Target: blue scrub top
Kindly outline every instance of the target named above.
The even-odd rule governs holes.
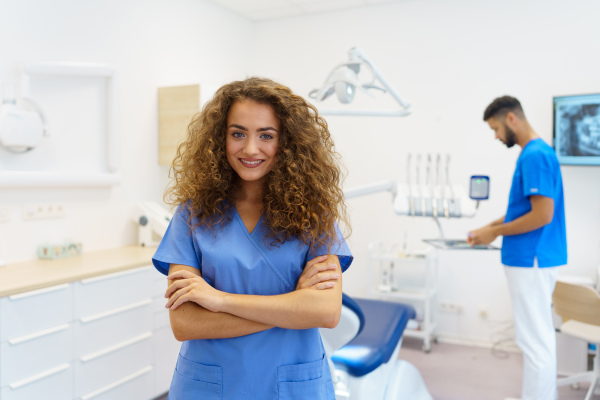
[[[560,167],[554,150],[540,138],[529,141],[523,149],[517,161],[512,183],[505,223],[515,220],[531,210],[530,195],[539,195],[552,198],[554,202],[554,216],[550,223],[538,229],[523,234],[503,237],[502,252],[502,263],[507,266],[526,267],[532,267],[536,257],[540,268],[559,266],[567,264],[567,250],[563,188]]]
[[[331,399],[335,399],[329,368],[318,329],[293,330],[276,328],[236,338],[190,340],[182,343],[169,394],[170,400],[215,399]],[[307,262],[318,255],[337,254],[343,271],[350,267],[353,257],[338,228],[338,241],[328,253],[327,247],[312,248],[298,240],[290,240],[281,245],[271,246],[263,240],[269,231],[262,217],[250,234],[234,207],[231,211],[231,221],[213,233],[198,227],[192,233],[187,223],[189,212],[186,207],[179,206],[153,258],[153,265],[166,276],[170,263],[186,265],[199,269],[204,279],[216,289],[231,293],[257,295],[274,295],[292,292]]]

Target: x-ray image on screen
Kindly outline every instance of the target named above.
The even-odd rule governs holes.
[[[588,95],[584,96],[554,97],[554,144],[559,160],[562,164],[600,165],[600,95]]]

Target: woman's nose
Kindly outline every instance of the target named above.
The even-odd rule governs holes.
[[[244,148],[245,153],[249,155],[251,155],[258,154],[258,146],[256,142],[253,138],[249,138],[246,142]]]

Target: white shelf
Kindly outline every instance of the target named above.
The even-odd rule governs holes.
[[[369,290],[372,295],[380,299],[396,302],[415,302],[422,303],[422,315],[419,321],[419,329],[405,329],[405,336],[423,339],[423,350],[428,353],[431,348],[431,338],[435,339],[435,333],[437,326],[436,316],[437,306],[438,278],[437,253],[432,251],[425,254],[419,253],[408,255],[400,253],[393,253],[388,249],[384,249],[381,244],[370,244],[369,249]],[[391,284],[395,286],[393,290],[381,290],[382,286]],[[377,273],[377,279],[373,278]]]
[[[378,296],[382,297],[386,297],[398,299],[413,300],[424,300],[437,294],[437,288],[415,290],[403,289],[402,288],[388,292],[377,290],[371,292]]]

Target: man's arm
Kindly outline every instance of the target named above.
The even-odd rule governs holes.
[[[495,240],[498,236],[508,236],[521,234],[535,230],[549,224],[552,220],[554,213],[554,202],[552,198],[539,195],[533,195],[529,197],[531,204],[531,211],[508,223],[504,223],[504,217],[480,229],[470,232],[467,241],[470,245],[484,244],[488,244]],[[503,221],[498,223],[501,219]]]
[[[489,224],[486,226],[496,226],[504,223],[505,219],[505,215],[500,218],[494,221],[493,221]]]
[[[203,279],[185,270],[180,270],[168,277],[175,280],[169,288],[166,295],[169,299],[167,306],[174,310],[188,302],[193,302],[213,312],[231,314],[247,320],[254,321],[262,324],[289,329],[303,329],[319,327],[335,327],[339,320],[341,312],[342,289],[341,278],[341,269],[338,257],[334,255],[329,255],[326,262],[336,266],[331,272],[338,275],[334,286],[325,290],[317,290],[313,287],[298,290],[285,294],[269,296],[241,295],[222,292],[212,287]]]

